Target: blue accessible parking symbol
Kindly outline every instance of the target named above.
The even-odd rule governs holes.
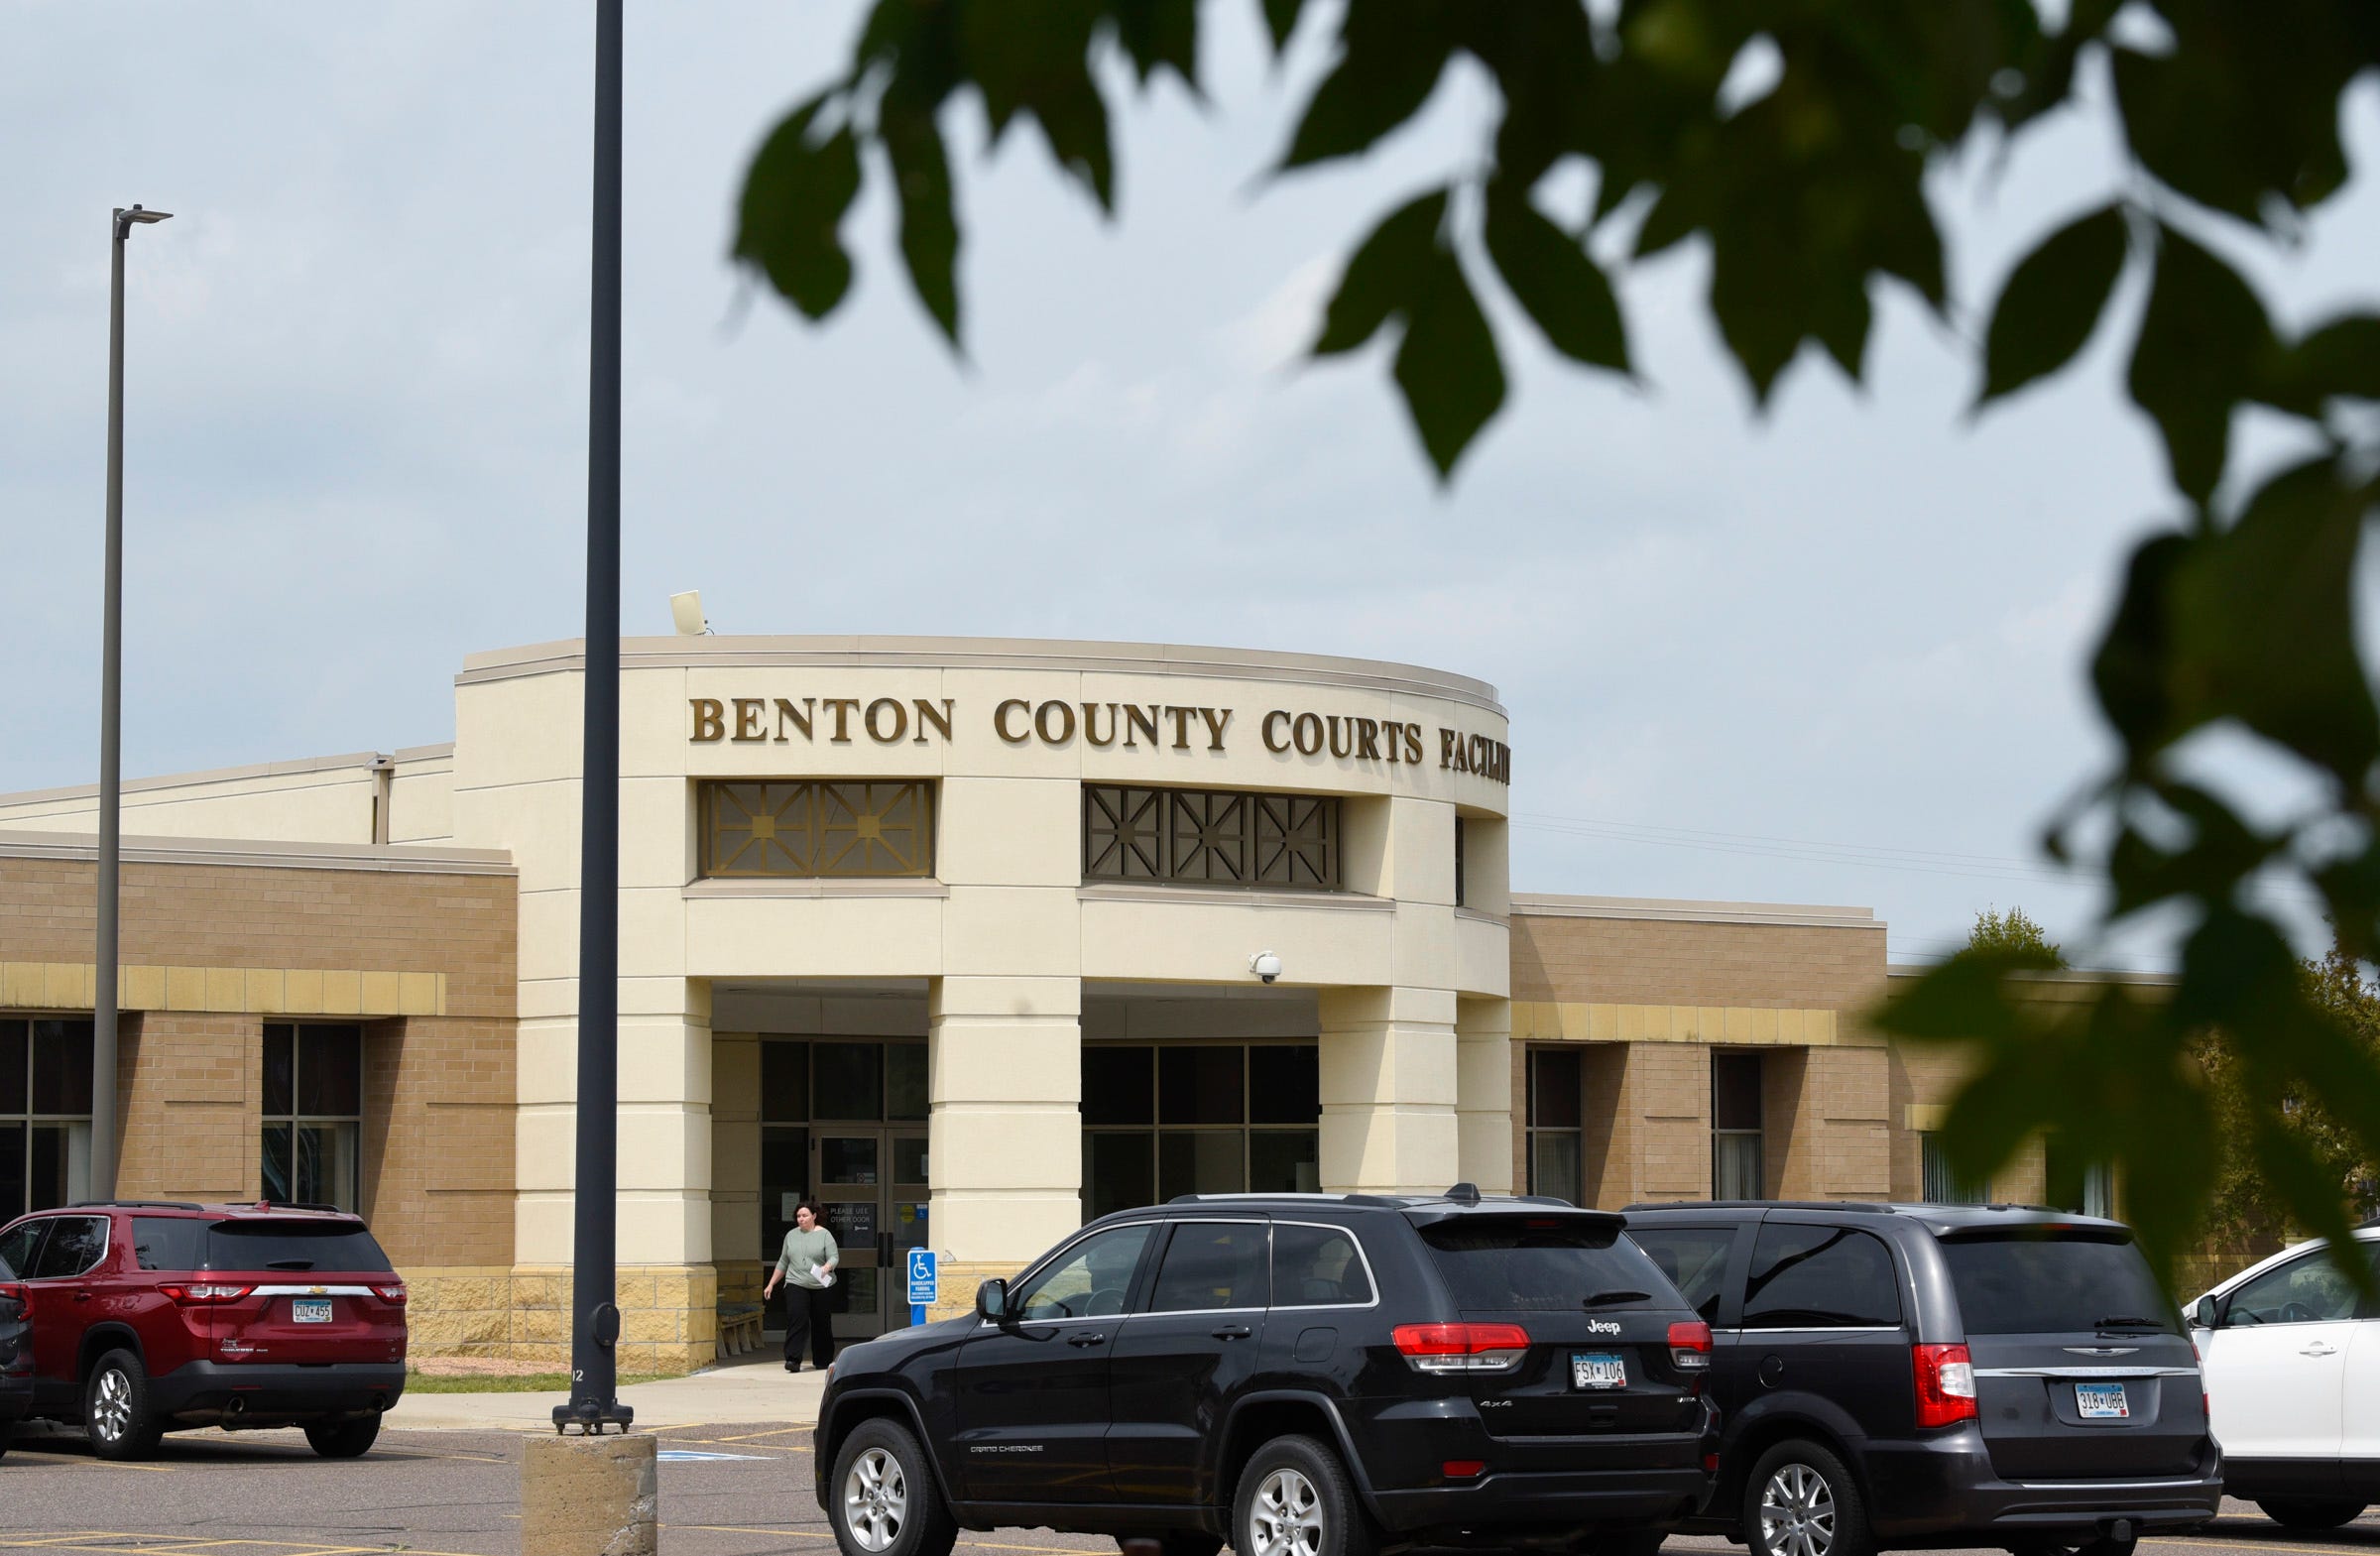
[[[938,1298],[938,1258],[934,1252],[924,1249],[911,1249],[906,1252],[906,1270],[907,1298],[910,1305],[912,1326],[924,1324],[928,1309]]]

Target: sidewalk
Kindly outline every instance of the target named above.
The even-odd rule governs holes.
[[[618,1390],[620,1399],[635,1411],[635,1426],[655,1428],[716,1423],[814,1424],[826,1376],[806,1366],[799,1375],[787,1375],[774,1350],[764,1350],[685,1377],[627,1385]],[[552,1409],[568,1401],[567,1392],[407,1393],[383,1420],[390,1430],[485,1430],[553,1431]]]

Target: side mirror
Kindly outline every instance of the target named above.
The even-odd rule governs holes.
[[[1004,1324],[1008,1321],[1007,1304],[1007,1288],[1005,1280],[996,1278],[980,1282],[976,1295],[975,1309],[979,1319],[998,1324]]]
[[[2212,1295],[2201,1297],[2193,1312],[2193,1321],[2197,1328],[2211,1330],[2219,1327],[2222,1315],[2221,1306]]]

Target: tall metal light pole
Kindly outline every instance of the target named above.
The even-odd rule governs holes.
[[[593,197],[591,362],[581,839],[571,1399],[552,1411],[556,1427],[598,1433],[608,1424],[626,1430],[634,1411],[617,1400],[616,1343],[621,1325],[616,1296],[617,1057],[622,159],[622,0],[598,0]]]
[[[167,221],[172,213],[146,210],[138,203],[112,212],[109,369],[98,847],[90,1196],[100,1200],[114,1197],[117,1165],[118,960],[120,818],[120,666],[121,655],[124,279],[126,242],[133,225]]]

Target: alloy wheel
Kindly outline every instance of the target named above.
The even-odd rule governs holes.
[[[851,1465],[843,1492],[847,1527],[855,1541],[868,1552],[884,1552],[894,1544],[906,1523],[908,1496],[903,1469],[895,1457],[881,1447],[867,1448]]]
[[[1837,1507],[1826,1478],[1806,1464],[1790,1463],[1780,1466],[1770,1478],[1762,1494],[1759,1516],[1763,1544],[1771,1556],[1828,1556],[1836,1540]]]
[[[92,1426],[101,1438],[112,1443],[122,1438],[129,1426],[132,1412],[130,1379],[118,1369],[110,1369],[99,1376],[91,1404]]]
[[[1319,1495],[1311,1481],[1296,1468],[1284,1467],[1270,1472],[1260,1484],[1250,1507],[1248,1556],[1320,1556],[1325,1530]]]

